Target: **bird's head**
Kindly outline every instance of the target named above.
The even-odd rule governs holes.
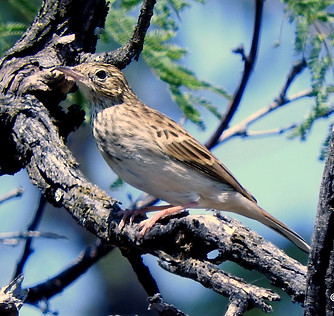
[[[56,67],[56,69],[62,72],[76,82],[79,88],[85,95],[92,106],[96,106],[98,104],[110,104],[107,106],[112,106],[113,104],[122,103],[124,98],[130,95],[134,95],[130,88],[125,77],[121,71],[113,65],[95,62],[91,62],[89,63],[83,63],[73,67],[61,66]]]

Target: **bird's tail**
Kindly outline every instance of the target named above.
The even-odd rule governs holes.
[[[259,215],[256,219],[265,225],[273,229],[288,239],[293,243],[299,248],[305,252],[308,253],[310,252],[310,246],[306,243],[304,239],[284,224],[275,218],[260,207],[257,205],[259,209]]]

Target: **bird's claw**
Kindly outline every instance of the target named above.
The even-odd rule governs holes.
[[[129,219],[129,224],[132,225],[134,221],[134,220],[138,215],[142,215],[142,216],[146,214],[146,211],[141,209],[135,209],[131,210],[121,211],[117,214],[119,215],[123,215],[121,220],[118,226],[121,231],[124,227],[128,219]]]

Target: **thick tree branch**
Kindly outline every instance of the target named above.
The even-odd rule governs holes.
[[[314,315],[330,315],[333,313],[334,299],[334,259],[333,255],[334,251],[334,213],[333,215],[334,204],[334,130],[332,130],[331,140],[323,174],[322,182],[320,190],[318,207],[314,231],[312,239],[312,246],[308,264],[307,287],[305,306],[305,315],[309,316]]]
[[[30,178],[33,184],[37,186],[47,198],[49,202],[56,206],[64,206],[78,222],[91,231],[97,236],[104,239],[109,238],[110,221],[120,209],[117,205],[116,201],[111,199],[106,193],[87,181],[78,168],[78,165],[71,153],[60,138],[57,129],[53,123],[46,108],[32,96],[26,96],[21,98],[7,97],[0,98],[0,121],[4,122],[9,121],[12,128],[11,135],[16,144],[17,155],[20,157],[27,157],[28,162],[26,167]]]
[[[252,71],[255,63],[257,54],[260,37],[260,33],[261,23],[263,8],[263,0],[256,0],[255,18],[252,43],[250,50],[249,56],[245,56],[243,47],[239,53],[242,53],[244,62],[244,69],[242,78],[240,83],[231,101],[228,106],[226,111],[222,118],[218,127],[214,133],[207,142],[206,145],[207,148],[211,149],[217,145],[220,137],[223,132],[228,126],[234,115],[239,105]]]

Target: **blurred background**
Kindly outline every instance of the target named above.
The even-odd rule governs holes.
[[[328,133],[330,123],[326,120],[316,121],[306,141],[281,135],[253,138],[234,138],[214,149],[214,153],[232,172],[236,177],[257,199],[261,206],[293,229],[310,242],[313,228],[324,162],[319,161],[320,148]],[[243,63],[240,56],[231,52],[242,43],[247,53],[251,43],[254,15],[254,1],[242,0],[211,0],[204,4],[192,2],[179,18],[180,27],[176,42],[190,51],[181,62],[194,71],[199,78],[223,87],[232,94],[242,75]],[[156,315],[147,310],[146,295],[128,263],[116,249],[102,260],[62,293],[50,300],[49,309],[61,315]],[[284,18],[283,5],[277,0],[269,0],[265,2],[260,48],[256,64],[239,109],[231,124],[236,124],[259,109],[269,105],[277,96],[296,57],[293,52],[295,27]],[[24,269],[24,287],[37,284],[59,272],[71,263],[84,247],[93,243],[94,237],[78,225],[64,209],[58,209],[48,206],[39,228],[43,232],[51,232],[66,236],[66,240],[37,239],[33,241],[34,252],[30,257]],[[191,316],[212,316],[225,314],[227,300],[192,281],[169,274],[159,267],[154,257],[146,255],[145,261],[157,281],[164,299]],[[81,169],[89,180],[123,203],[124,208],[140,195],[139,191],[127,185],[117,190],[111,190],[110,186],[117,178],[101,157],[92,138],[89,124],[85,124],[69,136],[68,145],[81,165]],[[0,232],[24,231],[32,218],[39,199],[39,192],[29,181],[27,173],[23,170],[13,176],[1,176],[0,181],[0,196],[21,185],[24,189],[24,195],[0,206]],[[124,71],[133,90],[145,103],[178,121],[182,118],[182,112],[171,98],[165,83],[156,79],[147,65],[140,61],[131,63]],[[259,131],[282,127],[302,120],[312,109],[312,99],[305,98],[286,106],[256,123],[251,129]],[[275,232],[254,221],[232,214],[227,214],[238,219],[304,264],[308,263],[307,256]],[[0,287],[9,283],[22,249],[22,243],[14,247],[0,245]],[[209,111],[201,110],[207,129],[203,131],[189,121],[185,122],[184,127],[200,141],[204,143],[217,127],[218,121]],[[231,263],[223,263],[222,268],[258,286],[273,288],[267,279],[256,271],[247,271]],[[297,304],[293,304],[288,296],[275,287],[283,301],[271,303],[274,309],[273,315],[302,315],[304,310]],[[13,1],[1,0],[1,21],[15,20],[26,23],[32,16],[26,16],[13,5]],[[305,70],[302,75],[296,79],[289,92],[293,94],[310,87],[310,74]],[[228,101],[203,91],[223,112]],[[36,307],[24,306],[21,311],[22,316],[42,315]],[[99,42],[98,51],[111,51],[116,45]],[[253,310],[245,315],[265,315],[259,310]],[[280,46],[274,46],[279,39]]]

